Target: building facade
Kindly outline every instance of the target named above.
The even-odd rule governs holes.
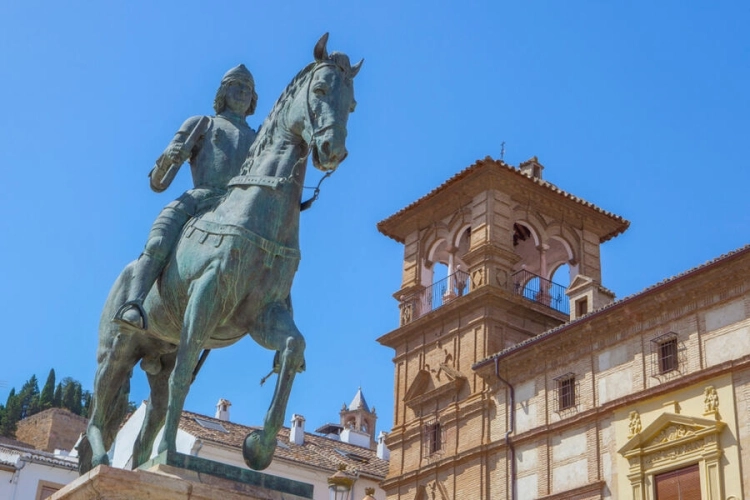
[[[389,499],[533,499],[666,498],[679,488],[685,498],[744,498],[750,491],[741,474],[748,469],[750,437],[750,248],[744,248],[619,301],[602,283],[600,244],[628,229],[628,222],[541,179],[543,166],[534,158],[516,168],[488,158],[475,163],[421,199],[378,224],[380,231],[404,245],[403,284],[396,294],[400,310],[400,326],[378,340],[395,351],[394,426],[386,441],[391,453],[389,474],[382,485]],[[570,271],[560,286],[558,274],[561,268]]]
[[[387,451],[382,443],[383,437],[379,438],[380,446],[371,446],[375,431],[376,414],[368,406],[360,388],[349,406],[344,406],[340,413],[340,423],[324,425],[313,434],[305,431],[305,418],[297,414],[293,415],[289,427],[282,427],[278,435],[273,461],[263,473],[313,485],[313,499],[318,500],[329,500],[329,479],[344,465],[344,473],[351,482],[350,499],[359,500],[370,494],[371,498],[385,500],[385,492],[378,486],[388,471]],[[185,411],[181,415],[177,437],[177,452],[242,468],[247,468],[242,455],[243,443],[248,433],[256,428],[230,421],[230,401],[219,399],[214,417]],[[130,469],[132,465],[132,448],[144,418],[147,405],[145,401],[125,423],[118,433],[111,454],[111,462],[114,467]],[[151,458],[157,456],[158,437]]]
[[[51,496],[70,482],[78,478],[77,460],[60,453],[53,453],[37,450],[24,443],[16,442],[0,442],[0,498],[11,500],[43,500]]]

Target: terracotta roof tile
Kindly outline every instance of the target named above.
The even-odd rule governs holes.
[[[338,465],[342,463],[347,464],[347,470],[356,470],[362,475],[379,480],[384,479],[388,471],[388,462],[378,458],[374,450],[311,434],[305,432],[305,441],[303,445],[296,445],[289,442],[289,428],[283,426],[278,435],[278,445],[273,458],[298,463],[334,472],[338,469]],[[246,435],[252,430],[261,428],[242,425],[183,410],[180,423],[180,428],[200,439],[235,448],[239,454]],[[215,424],[220,424],[227,432],[207,428],[196,422],[195,418]]]
[[[617,229],[601,237],[600,242],[604,242],[624,232],[629,227],[630,222],[618,215],[600,208],[594,204],[561,189],[549,182],[542,179],[528,176],[524,174],[518,169],[500,160],[496,160],[487,156],[461,171],[427,194],[377,224],[378,229],[384,234],[402,243],[398,238],[384,231],[384,224],[404,214],[418,205],[442,192],[452,185],[476,172],[490,162],[528,181],[548,189],[553,192],[612,219],[618,223]]]
[[[57,456],[51,453],[30,448],[20,447],[8,444],[0,444],[0,463],[6,465],[11,465],[16,464],[19,458],[35,463],[41,463],[72,470],[77,469],[78,465],[77,459]]]

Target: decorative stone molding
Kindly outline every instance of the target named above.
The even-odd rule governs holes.
[[[707,386],[704,391],[704,409],[703,416],[713,415],[718,420],[720,419],[719,412],[718,413],[719,405],[719,400],[717,392],[714,386]]]
[[[508,272],[501,268],[496,268],[495,273],[495,279],[498,286],[502,288],[507,288],[509,284],[508,279]]]
[[[437,369],[431,369],[428,365],[418,372],[414,380],[407,390],[403,399],[406,404],[416,411],[427,403],[433,403],[438,399],[444,397],[451,396],[454,401],[463,385],[468,381],[464,375],[448,365],[440,363]],[[446,380],[442,381],[438,374],[444,375]],[[431,373],[436,375],[433,380]],[[435,385],[436,381],[440,385]]]
[[[629,422],[628,427],[629,429],[628,438],[631,438],[642,431],[642,426],[639,413],[636,411],[631,411],[629,415]]]
[[[484,269],[480,268],[473,271],[471,275],[471,281],[472,289],[478,288],[484,284]]]
[[[631,484],[633,500],[653,500],[654,476],[677,468],[700,464],[702,498],[709,500],[718,500],[723,498],[722,450],[719,437],[726,424],[720,421],[671,413],[664,413],[640,432],[633,435],[618,452],[629,461],[629,472],[627,476]],[[629,424],[634,421],[632,411]]]
[[[412,321],[413,317],[413,313],[414,305],[413,301],[406,302],[400,302],[400,326],[406,325]]]
[[[443,484],[436,480],[427,483],[426,485],[419,487],[414,500],[450,500],[447,490]]]

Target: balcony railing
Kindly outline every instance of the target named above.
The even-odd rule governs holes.
[[[526,270],[520,270],[512,275],[512,284],[514,293],[522,296],[527,299],[546,306],[558,311],[566,315],[570,315],[570,305],[567,296],[565,295],[566,287],[543,278]]]
[[[469,292],[469,274],[463,271],[457,271],[457,272],[443,279],[424,289],[420,294],[418,301],[418,312],[417,317],[425,314],[446,304],[452,300]]]

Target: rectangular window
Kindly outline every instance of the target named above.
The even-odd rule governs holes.
[[[586,297],[580,299],[575,302],[576,318],[581,317],[588,313],[588,301]]]
[[[442,450],[443,440],[440,422],[434,421],[425,425],[424,429],[424,433],[425,455],[428,456],[438,453]]]
[[[679,354],[680,356],[678,338],[677,334],[673,332],[669,332],[653,339],[651,342],[652,344],[653,368],[652,375],[657,376],[667,374],[671,372],[675,372],[680,368]]]
[[[50,497],[58,491],[64,487],[64,485],[43,480],[40,480],[37,485],[37,490],[35,500],[44,500]]]
[[[560,411],[575,407],[576,403],[576,381],[574,373],[569,373],[555,379],[557,395],[556,394],[557,411]]]
[[[659,344],[659,367],[662,374],[677,369],[678,365],[677,352],[677,339],[671,339]]]

